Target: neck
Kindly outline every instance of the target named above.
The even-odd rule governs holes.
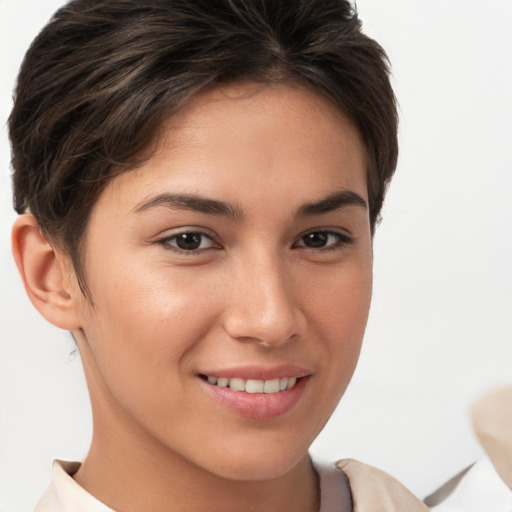
[[[115,510],[126,512],[170,512],[174,511],[193,512],[206,510],[227,512],[254,511],[274,512],[285,510],[293,510],[297,512],[317,512],[319,508],[319,493],[317,477],[307,454],[292,468],[281,476],[267,480],[243,481],[224,478],[194,464],[173,451],[152,440],[148,440],[135,428],[130,432],[119,435],[119,431],[102,424],[100,429],[95,426],[95,432],[88,456],[74,477],[75,481],[96,498]],[[111,436],[110,431],[117,434]]]

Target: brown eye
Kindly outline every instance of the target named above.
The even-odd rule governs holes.
[[[203,235],[200,233],[183,233],[175,237],[177,247],[183,250],[198,250],[201,246]]]
[[[324,250],[341,248],[347,245],[354,243],[353,237],[341,232],[325,230],[320,231],[312,231],[301,236],[298,241],[293,245],[296,247],[303,247],[311,249],[326,249]]]
[[[188,231],[167,237],[158,241],[158,243],[168,248],[183,252],[191,252],[211,249],[216,247],[216,245],[212,239],[207,235],[205,233],[192,231]]]
[[[327,243],[329,239],[329,234],[324,232],[313,232],[305,235],[300,239],[303,241],[304,246],[312,248],[319,248],[324,247]]]

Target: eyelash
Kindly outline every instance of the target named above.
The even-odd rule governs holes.
[[[189,256],[205,254],[207,252],[220,248],[219,244],[216,244],[212,236],[204,232],[192,230],[189,230],[181,232],[163,238],[156,241],[165,248],[176,252],[182,254]],[[175,245],[171,245],[173,241],[176,241],[179,237],[185,235],[198,235],[203,238],[209,239],[213,243],[212,247],[187,250],[180,248]]]
[[[327,236],[332,236],[337,240],[333,243],[323,247],[309,247],[305,245],[301,245],[304,249],[316,252],[328,252],[333,251],[340,250],[355,243],[355,239],[353,236],[337,231],[321,229],[309,231],[299,237],[298,241],[302,241],[306,236],[316,234],[321,234]],[[297,246],[297,242],[295,242],[294,246]]]
[[[199,231],[190,230],[174,234],[155,241],[160,245],[175,252],[189,256],[200,255],[221,248],[209,234]],[[355,243],[355,239],[351,235],[331,230],[319,229],[306,232],[298,238],[298,241],[294,243],[292,248],[302,248],[305,250],[323,253],[333,251],[340,250]],[[209,239],[213,245],[212,247],[194,249],[188,250],[172,245],[181,235],[198,235],[203,238]],[[323,247],[310,247],[306,245],[298,245],[299,241],[303,241],[304,237],[315,234],[321,234],[328,237],[331,236],[335,238],[335,242]]]

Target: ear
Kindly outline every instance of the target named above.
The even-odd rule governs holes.
[[[69,259],[61,253],[56,251],[42,233],[36,220],[32,215],[24,214],[17,217],[12,230],[12,248],[15,261],[23,281],[25,289],[32,303],[45,319],[62,329],[73,330],[80,327],[79,310],[80,292],[77,286],[72,286],[70,282],[71,268]]]

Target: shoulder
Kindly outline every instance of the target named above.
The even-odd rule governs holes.
[[[399,482],[384,471],[352,459],[344,459],[337,462],[336,467],[344,473],[348,479],[352,496],[354,512],[428,512],[428,508]]]

